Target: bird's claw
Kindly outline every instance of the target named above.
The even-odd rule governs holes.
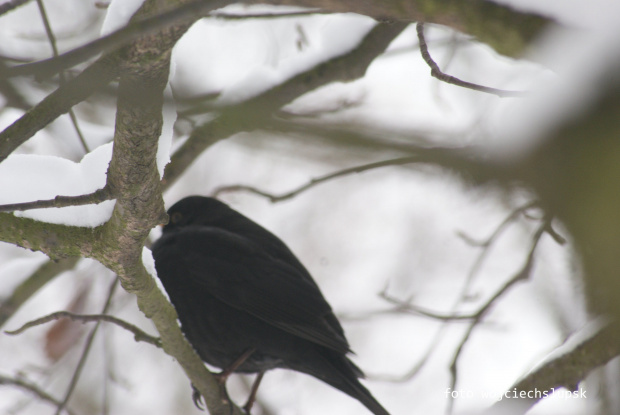
[[[196,387],[192,384],[192,399],[194,403],[194,404],[199,410],[203,411],[205,410],[205,406],[203,398],[201,394]]]

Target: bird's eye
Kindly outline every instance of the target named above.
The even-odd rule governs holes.
[[[172,224],[176,224],[180,223],[183,218],[183,214],[179,212],[175,212],[171,214],[170,219],[170,223]]]

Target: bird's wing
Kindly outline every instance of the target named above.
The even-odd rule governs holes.
[[[300,270],[297,265],[271,256],[261,247],[246,239],[235,234],[213,228],[204,228],[185,232],[182,238],[178,238],[186,269],[192,281],[221,301],[233,307],[249,313],[266,322],[293,334],[342,353],[350,351],[346,338],[331,327],[335,318],[331,309],[316,285],[304,275],[305,270]]]

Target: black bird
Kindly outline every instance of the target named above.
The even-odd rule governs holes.
[[[375,415],[390,415],[359,381],[364,373],[345,356],[350,350],[342,328],[332,310],[309,273],[284,243],[269,231],[216,199],[192,195],[176,203],[168,211],[170,221],[163,229],[163,234],[152,247],[157,272],[176,310],[185,336],[205,362],[223,369],[223,382],[231,372],[258,373],[258,383],[265,371],[276,368],[290,369],[311,375],[357,399]],[[258,384],[255,384],[246,409],[251,407]]]

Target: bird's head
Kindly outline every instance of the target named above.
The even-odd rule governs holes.
[[[188,226],[208,226],[221,227],[221,224],[235,218],[238,214],[223,203],[214,198],[201,196],[190,196],[179,201],[168,209],[169,223],[164,226],[164,232]]]

